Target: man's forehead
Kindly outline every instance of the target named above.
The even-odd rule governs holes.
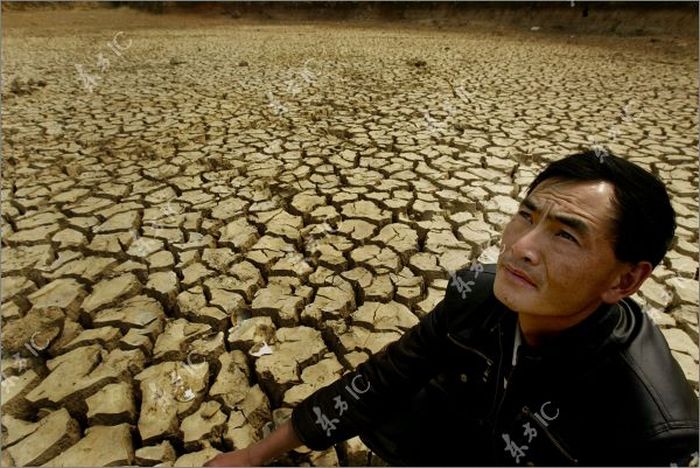
[[[615,209],[609,201],[613,193],[612,185],[604,181],[586,182],[574,182],[568,181],[545,184],[544,182],[537,186],[533,192],[521,201],[521,205],[533,211],[548,212],[548,216],[568,226],[584,235],[591,234],[595,230],[609,231],[610,221],[615,217],[610,210]],[[561,201],[565,203],[556,203]]]
[[[606,181],[579,181],[548,179],[537,186],[530,194],[529,198],[543,205],[551,204],[551,200],[563,210],[574,212],[581,210],[593,212],[603,215],[613,207],[611,202],[614,197],[614,186]]]

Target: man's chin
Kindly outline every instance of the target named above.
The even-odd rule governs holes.
[[[497,273],[495,279],[493,289],[494,296],[502,303],[511,310],[517,312],[525,311],[534,309],[531,296],[538,291],[517,289],[499,277],[499,273]]]

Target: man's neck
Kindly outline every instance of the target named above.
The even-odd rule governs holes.
[[[572,315],[562,316],[547,316],[532,314],[518,313],[518,320],[523,339],[530,347],[538,347],[549,337],[556,336],[562,331],[572,327],[582,322],[601,306],[601,302]]]

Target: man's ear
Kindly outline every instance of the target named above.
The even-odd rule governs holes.
[[[626,297],[630,296],[636,292],[647,278],[652,274],[653,267],[649,261],[642,261],[635,264],[625,263],[618,274],[616,281],[603,293],[602,298],[603,302],[613,304]]]

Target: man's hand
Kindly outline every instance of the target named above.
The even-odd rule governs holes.
[[[207,462],[202,466],[209,467],[241,467],[245,466],[249,467],[258,465],[251,455],[250,450],[247,448],[243,449],[219,454]]]
[[[265,438],[245,448],[230,452],[220,454],[205,463],[204,466],[210,467],[227,466],[237,467],[238,466],[261,466],[283,454],[302,445],[302,443],[296,435],[293,428],[291,419],[289,419]]]

